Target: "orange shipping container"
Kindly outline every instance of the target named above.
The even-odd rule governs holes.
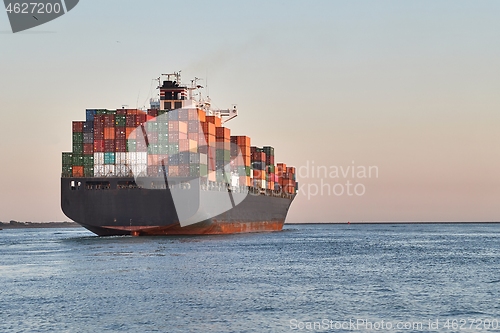
[[[169,165],[168,168],[168,175],[171,176],[178,176],[179,174],[179,167],[177,166]]]
[[[83,177],[84,175],[84,167],[82,166],[73,166],[72,169],[72,173],[73,177]]]
[[[246,146],[250,147],[251,146],[251,142],[250,137],[246,136],[231,136],[231,142],[235,143],[240,146]]]
[[[283,174],[286,173],[287,168],[285,163],[277,163],[275,172],[279,177],[283,177]]]
[[[222,119],[216,116],[206,116],[206,122],[210,123],[215,124],[216,127],[221,127],[222,125],[221,120]]]
[[[136,139],[136,132],[134,132],[135,128],[136,127],[126,127],[126,139]]]
[[[149,167],[151,165],[157,165],[158,163],[158,155],[152,154],[148,154],[148,163]]]
[[[203,122],[202,125],[203,131],[205,135],[211,135],[215,136],[216,132],[215,128],[216,128],[214,124],[207,122]]]
[[[114,140],[115,138],[115,128],[113,127],[105,127],[104,130],[104,139],[107,140]]]
[[[181,133],[188,133],[188,125],[186,121],[179,121],[178,124],[178,131]]]

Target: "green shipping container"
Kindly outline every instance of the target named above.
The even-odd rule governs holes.
[[[275,166],[273,165],[267,165],[266,168],[267,169],[266,172],[271,173],[275,173]]]
[[[152,155],[156,155],[159,154],[159,148],[158,144],[149,144],[148,149],[148,154]]]
[[[157,130],[160,134],[161,133],[167,134],[168,132],[168,121],[166,118],[165,120],[157,122]]]
[[[116,115],[115,118],[115,125],[118,127],[125,127],[126,125],[126,116],[124,115]]]
[[[83,133],[74,132],[73,135],[73,144],[78,143],[83,143]]]
[[[94,177],[94,167],[92,166],[84,166],[84,177]]]
[[[148,133],[154,132],[158,132],[158,122],[157,122],[150,121],[146,123],[146,129]]]
[[[107,110],[103,109],[99,109],[97,110],[96,111],[96,115],[105,115],[107,114]]]
[[[158,133],[158,142],[159,144],[163,144],[167,145],[169,144],[168,137],[168,133]]]
[[[190,165],[190,176],[201,177],[206,177],[208,173],[208,166],[203,164],[198,164],[194,165]]]
[[[94,162],[94,156],[92,155],[83,155],[83,163],[84,167],[88,167],[92,166],[93,168]]]
[[[83,143],[74,143],[73,146],[73,154],[83,154]]]
[[[72,158],[73,154],[70,152],[63,152],[62,155],[62,165],[65,166],[71,166],[73,162]]]
[[[216,160],[219,161],[230,161],[230,150],[216,149]]]
[[[169,144],[168,147],[169,152],[167,153],[170,155],[174,155],[179,153],[179,145],[177,144]]]
[[[62,176],[65,177],[71,177],[72,175],[72,166],[63,166],[62,169]]]
[[[136,152],[136,149],[137,145],[135,140],[127,140],[127,152]]]
[[[83,166],[83,155],[79,154],[73,154],[73,166]]]
[[[246,176],[249,177],[251,176],[251,172],[252,168],[249,166],[245,166],[245,168]]]
[[[167,155],[169,154],[169,145],[167,144],[162,143],[158,143],[158,154]]]

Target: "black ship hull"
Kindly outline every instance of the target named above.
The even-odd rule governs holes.
[[[278,231],[282,229],[289,208],[294,198],[294,195],[276,193],[272,191],[263,191],[251,192],[238,204],[232,208],[222,213],[193,224],[182,227],[179,221],[171,191],[168,187],[161,189],[153,189],[137,186],[133,178],[114,177],[102,178],[63,178],[61,180],[61,206],[64,213],[67,217],[100,236],[121,235],[184,235],[240,233],[245,232]],[[214,190],[205,188],[214,202],[228,196],[228,191],[224,189]]]

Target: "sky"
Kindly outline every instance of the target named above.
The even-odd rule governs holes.
[[[297,167],[300,191],[290,209],[286,222],[407,221],[500,221],[500,93],[500,1],[243,1],[82,0],[72,11],[51,22],[24,32],[12,34],[6,12],[0,13],[0,129],[2,133],[0,171],[4,176],[0,192],[0,221],[68,221],[60,209],[61,152],[71,150],[71,120],[85,120],[85,108],[143,107],[156,92],[153,80],[161,73],[181,70],[184,81],[200,76],[215,106],[223,109],[238,104],[239,116],[228,123],[233,135],[249,135],[253,145],[275,147],[276,160]]]

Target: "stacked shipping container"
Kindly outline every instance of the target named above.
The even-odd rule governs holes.
[[[261,148],[251,146],[250,138],[246,136],[231,136],[229,129],[222,126],[221,119],[215,116],[207,116],[203,110],[195,109],[181,109],[168,111],[152,109],[147,111],[133,109],[101,110],[86,110],[86,121],[73,121],[73,149],[71,153],[62,153],[62,177],[125,177],[140,176],[161,177],[165,174],[174,177],[201,177],[209,182],[228,183],[234,186],[249,186],[269,190],[283,190],[291,194],[296,192],[295,168],[288,168],[282,163],[275,169],[274,148],[269,146]]]

